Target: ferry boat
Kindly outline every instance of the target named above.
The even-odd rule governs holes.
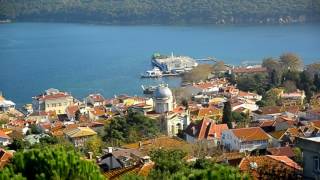
[[[162,55],[158,53],[155,53],[152,57],[151,62],[153,66],[159,68],[162,72],[167,73],[172,73],[189,71],[190,70],[197,66],[198,66],[198,64],[195,59],[192,58],[187,56],[174,56],[172,52],[171,56]]]
[[[147,71],[143,74],[142,73],[141,78],[159,78],[163,76],[162,72],[159,68],[155,67],[151,70]]]
[[[156,86],[152,86],[144,87],[142,84],[141,86],[143,90],[143,94],[148,95],[152,95],[156,89],[158,87]]]

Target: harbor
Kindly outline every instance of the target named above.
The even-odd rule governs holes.
[[[220,61],[215,58],[211,57],[203,58],[192,58],[188,56],[175,56],[172,52],[171,56],[163,55],[159,53],[154,53],[151,59],[151,64],[153,68],[152,70],[147,70],[145,73],[141,74],[141,78],[157,78],[175,76],[179,76],[186,72],[190,71],[194,68],[197,67],[200,62],[216,62]]]

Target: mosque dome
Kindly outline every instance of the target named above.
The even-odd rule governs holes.
[[[172,97],[172,92],[168,87],[164,86],[161,86],[157,87],[157,88],[154,93],[155,98],[158,99],[167,99],[171,97]]]

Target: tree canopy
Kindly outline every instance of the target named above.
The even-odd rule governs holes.
[[[21,21],[25,20],[42,21],[62,21],[85,22],[122,23],[161,23],[208,23],[212,24],[219,23],[272,23],[302,21],[310,21],[319,20],[320,0],[258,0],[243,0],[239,1],[221,0],[91,0],[52,0],[48,1],[44,0],[0,0],[0,18],[8,18]]]
[[[136,142],[142,139],[143,138],[151,138],[157,135],[160,131],[156,120],[149,118],[139,113],[129,112],[127,116],[123,117],[116,117],[111,120],[111,121],[106,123],[105,126],[105,132],[104,140],[113,145],[119,145],[122,143],[129,143]]]
[[[42,149],[33,149],[24,151],[20,151],[15,154],[12,160],[0,173],[0,179],[58,179],[62,180],[67,179],[94,179],[96,180],[101,179],[105,179],[102,175],[98,166],[93,163],[93,162],[81,159],[79,154],[72,150],[67,151],[67,150],[61,147],[57,147],[53,148],[46,147]]]

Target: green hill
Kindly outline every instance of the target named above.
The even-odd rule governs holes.
[[[19,21],[45,21],[74,22],[93,22],[125,24],[220,24],[262,23],[286,23],[320,21],[320,0],[0,0],[0,19],[9,19]]]

